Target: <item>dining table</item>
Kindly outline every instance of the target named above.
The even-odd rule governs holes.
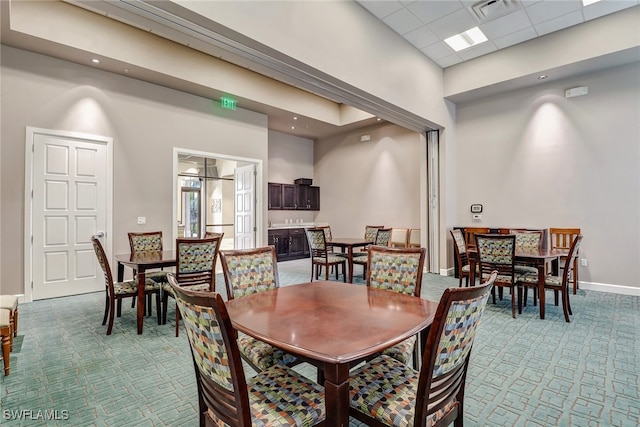
[[[117,281],[121,283],[124,279],[124,267],[126,266],[131,268],[137,272],[137,277],[133,278],[137,281],[137,333],[142,335],[145,309],[145,272],[149,269],[169,267],[176,265],[176,254],[175,250],[166,250],[162,251],[147,251],[116,255],[115,256],[117,263]]]
[[[317,281],[287,286],[230,300],[226,304],[232,324],[239,331],[295,355],[324,371],[325,401],[328,427],[349,427],[349,369],[357,363],[416,334],[420,335],[419,343],[422,347],[426,339],[426,331],[433,322],[438,303],[413,296],[366,286],[330,281]]]
[[[354,256],[353,256],[355,248],[362,248],[367,246],[373,243],[372,241],[362,238],[357,238],[341,237],[335,238],[335,237],[329,242],[327,242],[327,245],[340,248],[342,253],[346,253],[348,269],[348,275],[347,280],[349,283],[353,283],[353,267],[354,265],[353,260]]]
[[[538,281],[537,288],[539,297],[540,311],[540,319],[545,319],[545,291],[544,287],[545,283],[546,267],[547,263],[551,262],[555,271],[557,272],[559,257],[567,255],[567,250],[559,249],[524,249],[516,248],[514,255],[514,262],[526,263],[535,267],[538,271]],[[470,272],[469,282],[472,286],[475,285],[475,278],[477,259],[477,247],[468,248],[468,253]]]

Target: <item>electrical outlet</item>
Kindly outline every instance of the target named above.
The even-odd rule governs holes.
[[[146,224],[146,217],[138,217],[137,220],[138,225],[142,225]]]
[[[581,259],[581,266],[586,267],[588,266],[588,262],[586,258],[582,258],[584,259]]]

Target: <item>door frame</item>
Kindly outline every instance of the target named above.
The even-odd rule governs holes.
[[[106,145],[106,210],[106,223],[104,241],[104,247],[107,257],[111,257],[112,241],[111,236],[113,224],[113,138],[99,135],[70,131],[55,130],[26,126],[25,157],[24,213],[24,279],[23,286],[25,302],[33,302],[33,273],[32,269],[33,263],[32,237],[33,227],[33,207],[32,197],[33,191],[34,145],[35,135],[47,135],[70,139],[77,139],[96,144]]]
[[[256,169],[255,196],[255,224],[256,228],[255,235],[255,246],[259,247],[265,244],[263,235],[266,209],[263,197],[264,176],[263,167],[263,161],[259,159],[242,157],[183,148],[177,147],[173,147],[173,188],[172,239],[174,242],[178,235],[178,204],[177,196],[179,188],[178,187],[178,162],[180,154],[197,156],[212,159],[221,159],[255,164]]]

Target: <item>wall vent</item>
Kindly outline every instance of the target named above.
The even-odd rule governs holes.
[[[519,0],[483,0],[472,5],[471,8],[476,17],[482,22],[489,21],[520,9],[522,6]]]

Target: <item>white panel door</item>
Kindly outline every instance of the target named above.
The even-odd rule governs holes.
[[[255,179],[256,171],[254,164],[242,167],[235,168],[235,249],[246,249],[255,247]]]
[[[106,230],[107,176],[107,145],[62,135],[35,133],[33,138],[32,225],[32,296],[33,300],[99,291],[104,289],[104,277],[98,263],[90,240],[91,236]]]

